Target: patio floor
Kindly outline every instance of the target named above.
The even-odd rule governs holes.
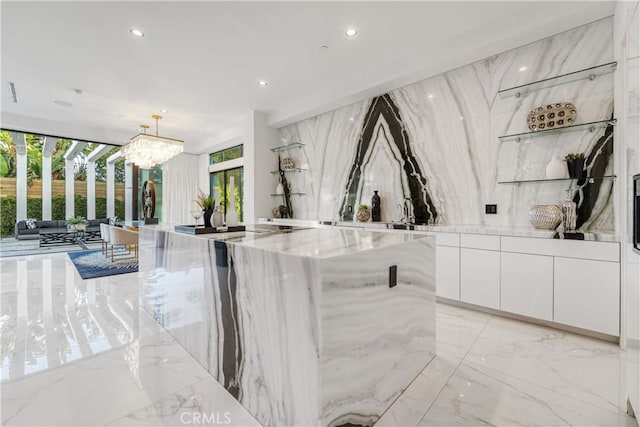
[[[29,240],[18,240],[13,237],[6,237],[4,238],[0,238],[0,258],[5,257],[29,255],[47,254],[65,252],[72,252],[90,249],[98,249],[102,247],[100,241],[87,243],[83,242],[79,242],[74,244],[62,245],[56,245],[43,247],[39,247],[39,239]]]

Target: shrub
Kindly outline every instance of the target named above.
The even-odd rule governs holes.
[[[14,196],[0,197],[0,237],[13,236],[16,219],[17,200]],[[66,220],[65,209],[65,195],[52,196],[52,220]],[[27,198],[27,217],[41,219],[42,217],[42,202],[41,198]],[[75,195],[75,216],[86,216],[86,208],[87,202],[85,196]],[[106,198],[96,198],[96,218],[106,218]],[[115,215],[119,218],[125,218],[125,205],[123,200],[115,199]]]
[[[13,235],[16,215],[16,210],[17,202],[16,197],[9,196],[0,198],[0,235],[4,237],[4,236]]]

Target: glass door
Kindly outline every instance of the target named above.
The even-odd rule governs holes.
[[[212,195],[218,194],[220,199],[219,203],[222,211],[225,216],[230,208],[229,203],[231,199],[230,188],[230,178],[233,177],[234,181],[235,205],[234,207],[238,216],[239,223],[243,221],[243,167],[236,168],[210,173],[210,190]]]

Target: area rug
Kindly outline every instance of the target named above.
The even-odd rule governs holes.
[[[87,279],[129,273],[138,272],[138,260],[133,258],[125,259],[118,259],[118,257],[111,263],[111,257],[105,257],[101,250],[88,250],[84,251],[67,253],[73,263],[82,279]],[[127,255],[120,254],[122,258]]]

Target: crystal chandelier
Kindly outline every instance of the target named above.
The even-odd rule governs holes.
[[[156,122],[156,136],[146,134],[147,125],[141,125],[143,132],[135,136],[125,145],[121,149],[122,153],[126,160],[132,162],[142,169],[149,169],[157,164],[161,164],[173,157],[183,152],[183,141],[159,136],[158,133],[158,120],[163,118],[158,115],[151,115]]]

